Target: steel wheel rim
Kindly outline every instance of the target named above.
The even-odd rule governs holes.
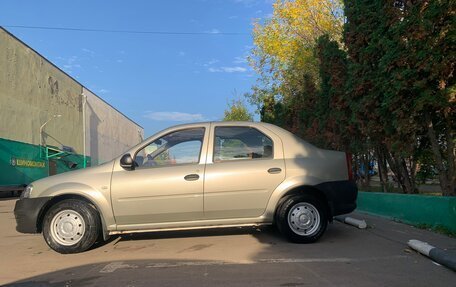
[[[85,230],[85,223],[83,217],[77,212],[73,210],[63,210],[56,214],[53,218],[51,222],[50,231],[52,237],[55,241],[61,245],[68,246],[74,245],[79,242],[82,238],[84,234]]]
[[[302,202],[298,203],[291,208],[288,214],[288,223],[292,231],[297,234],[303,236],[310,236],[314,234],[318,229],[320,225],[321,218],[317,208],[313,205],[306,202]]]

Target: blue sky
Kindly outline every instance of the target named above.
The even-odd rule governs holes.
[[[110,33],[30,29],[5,27],[12,33],[123,113],[144,127],[146,137],[171,125],[187,122],[211,120],[220,120],[229,101],[240,97],[249,90],[257,77],[245,60],[253,44],[251,33],[254,19],[270,17],[272,10],[272,0],[186,0],[164,1],[93,1],[2,1],[0,7],[0,26],[14,25],[119,30],[183,32],[210,32],[204,35],[167,35]],[[220,35],[227,32],[244,33],[240,35]]]

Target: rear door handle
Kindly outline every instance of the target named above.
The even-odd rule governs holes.
[[[272,174],[276,174],[281,172],[282,171],[281,168],[270,168],[269,170],[268,168],[268,173]]]
[[[188,174],[190,175],[186,175],[184,178],[185,180],[190,181],[194,181],[199,179],[199,175],[197,174]]]

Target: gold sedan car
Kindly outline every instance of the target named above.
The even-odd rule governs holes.
[[[292,242],[309,243],[319,239],[334,216],[354,211],[356,205],[357,189],[352,179],[350,161],[346,153],[320,149],[306,142],[285,130],[271,124],[247,122],[209,122],[175,126],[157,133],[112,161],[98,166],[57,175],[36,181],[29,185],[16,203],[15,210],[18,231],[25,233],[43,233],[45,241],[54,250],[61,253],[75,253],[87,250],[102,236],[106,240],[110,235],[125,233],[273,224]]]

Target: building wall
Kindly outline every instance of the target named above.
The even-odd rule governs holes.
[[[86,154],[91,157],[91,164],[94,165],[106,162],[120,155],[129,148],[141,142],[143,138],[143,128],[138,125],[116,110],[94,94],[89,90],[83,87],[83,94],[87,97],[87,101],[85,105],[86,131]]]
[[[75,152],[81,154],[83,149],[82,133],[82,86],[77,82],[54,66],[38,54],[4,30],[0,28],[0,129],[0,138],[37,145],[40,145],[40,126],[54,115],[61,114],[60,118],[53,119],[46,125],[42,134],[44,142],[48,145],[56,146],[60,148],[64,145],[73,148]]]
[[[23,185],[43,177],[84,167],[84,157],[92,165],[109,161],[140,141],[144,135],[142,128],[88,90],[72,78],[18,39],[0,27],[0,192],[2,187]],[[72,153],[46,158],[44,150],[40,145],[40,126],[51,119],[41,132],[43,145],[54,146],[61,150],[63,146],[72,147]],[[84,128],[86,128],[86,138],[84,143]],[[62,117],[53,118],[54,114]]]

